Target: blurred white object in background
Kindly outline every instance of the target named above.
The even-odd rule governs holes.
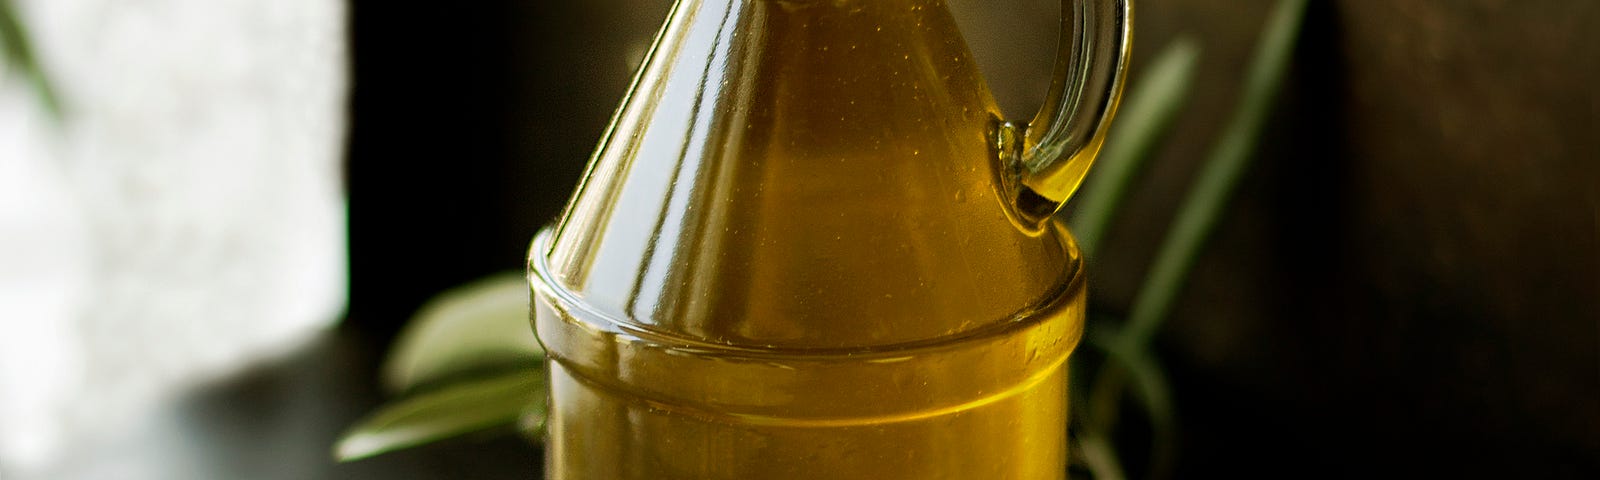
[[[328,0],[13,0],[66,109],[64,121],[54,125],[20,76],[0,69],[0,473],[7,480],[45,475],[71,456],[72,448],[129,423],[194,384],[295,346],[335,320],[345,303],[344,206],[341,167],[347,89],[344,2]]]

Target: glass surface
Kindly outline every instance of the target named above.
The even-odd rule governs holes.
[[[1065,475],[1065,360],[1082,333],[1084,290],[1078,251],[1066,230],[1017,208],[1018,190],[1030,175],[1024,162],[1031,141],[1022,128],[1003,121],[943,1],[932,0],[680,0],[560,223],[540,235],[530,254],[530,279],[537,291],[535,326],[551,357],[552,406],[547,461],[549,479],[696,478],[1049,479]],[[1099,137],[1098,125],[1114,110],[1116,85],[1106,86],[1111,105],[1089,118],[1095,125],[1042,136],[1054,151],[1079,152]],[[1045,126],[1082,118],[1084,94],[1059,91],[1041,116]],[[1068,62],[1086,55],[1083,43],[1068,42]],[[1097,89],[1092,81],[1057,82],[1081,92]],[[1105,63],[1113,80],[1120,79],[1120,55]]]
[[[551,398],[545,461],[549,479],[1064,479],[1067,450],[1066,359],[1081,337],[1085,308],[1085,291],[1074,244],[1066,243],[1073,278],[1037,309],[966,334],[898,345],[864,348],[779,348],[719,345],[692,340],[605,316],[568,291],[553,287],[547,263],[534,264],[542,299],[536,303],[536,327],[553,360],[549,362]],[[836,311],[840,318],[864,321],[911,321],[915,318],[873,319]],[[548,233],[535,243],[536,250],[548,246]]]

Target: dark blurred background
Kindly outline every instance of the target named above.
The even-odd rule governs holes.
[[[1418,0],[1393,2],[1313,1],[1289,87],[1274,116],[1254,170],[1201,263],[1159,345],[1174,380],[1184,435],[1178,478],[1218,475],[1324,477],[1594,478],[1600,475],[1600,180],[1600,36],[1600,4],[1584,0],[1527,2]],[[562,207],[668,1],[486,2],[445,12],[356,2],[354,119],[350,161],[352,324],[379,341],[429,294],[487,273],[518,268],[529,237]],[[1205,152],[1239,96],[1239,83],[1271,1],[1141,0],[1134,71],[1177,34],[1195,35],[1204,48],[1198,85],[1177,129],[1138,185],[1093,265],[1095,306],[1117,312],[1129,302]],[[1049,74],[1054,1],[958,2],[954,3],[1009,115],[1023,117],[1038,103]],[[416,69],[419,59],[441,68]]]
[[[1161,356],[1173,373],[1184,435],[1178,478],[1218,475],[1329,477],[1429,475],[1480,478],[1595,478],[1600,475],[1600,150],[1600,4],[1589,1],[1408,0],[1392,2],[1312,1],[1288,90],[1271,122],[1255,168],[1199,266],[1161,342]],[[516,268],[532,232],[557,214],[627,81],[641,43],[663,17],[668,1],[531,2],[406,16],[393,7],[357,4],[355,118],[351,162],[353,322],[380,333],[431,292],[492,271]],[[1134,71],[1177,34],[1194,35],[1205,48],[1193,99],[1092,263],[1096,307],[1118,312],[1127,306],[1201,160],[1238,97],[1242,73],[1272,1],[1143,0],[1139,3]],[[953,1],[1009,115],[1022,118],[1040,101],[1049,73],[1055,1]],[[452,68],[397,76],[420,55]],[[417,35],[414,22],[443,27],[436,35]],[[445,95],[418,96],[424,84]]]
[[[1177,477],[1600,478],[1600,146],[1600,1],[1404,0],[1390,2],[1313,0],[1287,90],[1274,111],[1254,168],[1199,265],[1159,343],[1158,356],[1171,372],[1183,435]],[[353,83],[348,158],[350,296],[348,318],[338,332],[292,356],[191,395],[172,415],[209,448],[205,461],[180,460],[206,478],[533,478],[539,452],[513,440],[476,437],[336,467],[325,453],[340,429],[380,400],[373,370],[401,323],[432,294],[487,274],[520,268],[529,238],[560,211],[671,2],[660,0],[483,1],[452,5],[354,0],[350,14]],[[1092,300],[1098,310],[1124,312],[1207,149],[1239,97],[1244,69],[1272,1],[1140,0],[1133,76],[1173,37],[1192,34],[1204,49],[1193,97],[1092,262]],[[1042,98],[1052,60],[1056,3],[1049,0],[951,0],[1009,116],[1027,117]]]
[[[1268,132],[1256,168],[1200,266],[1160,343],[1174,378],[1185,431],[1182,471],[1271,474],[1276,464],[1339,477],[1590,478],[1600,474],[1600,195],[1600,93],[1599,3],[1580,1],[1505,2],[1472,1],[1312,2],[1290,89]],[[1266,2],[1143,1],[1143,48],[1154,48],[1169,32],[1193,31],[1207,47],[1195,103],[1110,237],[1098,266],[1098,302],[1125,306],[1175,199],[1237,91],[1234,85]]]
[[[1527,2],[1418,0],[1390,2],[1312,1],[1289,88],[1271,122],[1255,168],[1199,267],[1160,345],[1174,379],[1184,434],[1180,478],[1222,474],[1257,476],[1421,476],[1585,478],[1600,476],[1600,179],[1600,36],[1600,3],[1583,0]],[[531,233],[558,212],[629,77],[646,37],[666,11],[667,1],[534,2],[404,15],[397,6],[357,4],[355,117],[351,153],[352,321],[379,337],[431,292],[489,272],[517,267]],[[1093,262],[1093,302],[1111,312],[1128,306],[1181,197],[1239,94],[1239,82],[1271,1],[1141,0],[1134,71],[1177,34],[1195,35],[1205,50],[1193,99]],[[1010,116],[1023,117],[1038,103],[1049,74],[1054,1],[956,2],[970,38]],[[449,67],[420,73],[407,69],[419,56]],[[435,26],[435,34],[417,35],[420,22]],[[423,86],[445,95],[418,96]]]

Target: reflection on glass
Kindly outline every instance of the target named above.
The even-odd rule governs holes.
[[[1081,335],[1084,289],[1077,248],[1063,228],[1040,220],[1034,208],[1054,208],[1076,184],[1069,171],[1085,169],[1114,107],[1126,45],[1126,5],[1109,1],[1078,5],[1072,20],[1090,23],[1083,36],[1068,36],[1068,65],[1036,134],[1003,121],[944,3],[937,0],[684,0],[675,10],[563,219],[536,240],[530,258],[538,334],[551,355],[552,408],[547,459],[548,478],[918,478],[1046,479],[1065,475],[1065,360]],[[1056,182],[1031,191],[1026,182]]]

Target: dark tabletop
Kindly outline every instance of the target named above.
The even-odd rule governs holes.
[[[447,478],[498,479],[531,479],[540,476],[540,450],[513,436],[489,433],[345,464],[336,463],[329,453],[339,433],[381,402],[384,396],[376,384],[376,371],[382,350],[351,330],[335,330],[324,335],[287,356],[189,392],[140,425],[85,448],[85,454],[60,477],[66,480],[114,478],[127,480],[244,479],[434,479]]]

